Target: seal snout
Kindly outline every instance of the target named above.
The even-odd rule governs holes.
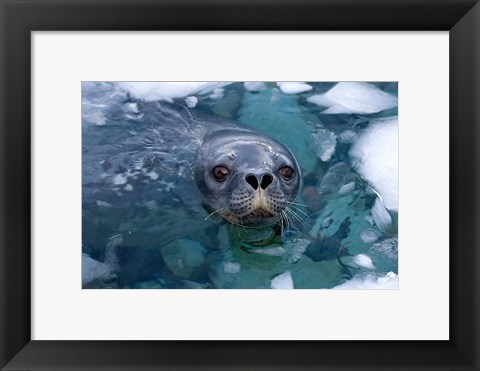
[[[273,181],[273,177],[270,173],[265,173],[260,176],[260,177],[254,174],[248,174],[245,178],[246,182],[255,190],[257,190],[260,184],[260,186],[261,190],[266,190],[266,189]],[[259,183],[259,178],[261,178],[260,182]]]

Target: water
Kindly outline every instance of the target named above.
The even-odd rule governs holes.
[[[341,84],[327,82],[302,84],[197,84],[170,86],[155,84],[82,83],[82,283],[84,288],[306,288],[396,288],[398,280],[398,126],[396,101],[397,83]],[[271,136],[287,146],[292,151],[300,165],[303,177],[303,189],[297,200],[288,226],[255,230],[232,226],[211,213],[192,181],[192,164],[201,139],[210,126],[218,125],[217,120],[209,120],[210,115],[242,123]]]

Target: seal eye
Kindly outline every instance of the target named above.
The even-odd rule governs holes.
[[[229,169],[224,166],[217,166],[213,169],[212,173],[215,180],[220,182],[226,179],[229,174]]]
[[[288,166],[284,166],[278,170],[281,175],[287,180],[293,179],[292,178],[293,174],[293,170],[292,168]]]

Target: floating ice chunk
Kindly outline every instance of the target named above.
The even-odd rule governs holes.
[[[174,182],[168,182],[163,180],[158,183],[164,186],[165,191],[169,192],[176,187]],[[158,175],[157,176],[158,178]]]
[[[354,268],[358,268],[375,269],[375,267],[371,259],[368,255],[364,254],[357,254],[359,255],[351,256],[349,255],[341,257],[341,262],[346,265]]]
[[[397,211],[398,209],[398,117],[383,119],[372,121],[367,129],[364,130],[357,142],[352,145],[349,154],[352,159],[352,164],[362,177],[367,180],[370,184],[380,195],[384,204],[387,209]]]
[[[82,254],[82,286],[83,286],[99,278],[105,278],[110,275],[111,269],[107,264],[103,263],[92,258],[86,254]]]
[[[106,123],[106,119],[104,113],[101,111],[95,111],[93,112],[88,114],[84,114],[82,115],[82,119],[86,122],[99,126],[104,126]]]
[[[307,101],[328,108],[321,113],[326,114],[338,114],[342,113],[351,114],[355,113],[360,114],[366,114],[375,113],[398,106],[398,98],[379,89],[371,84],[360,82],[340,82],[327,92],[319,95],[314,95],[308,98]]]
[[[271,281],[270,287],[273,289],[292,289],[295,287],[294,286],[290,271],[287,271],[274,277]]]
[[[261,248],[255,249],[251,249],[250,251],[255,253],[260,254],[272,256],[281,256],[285,253],[285,249],[282,247],[276,246],[278,247]]]
[[[398,257],[398,239],[397,237],[393,237],[380,242],[373,245],[371,249],[372,253],[379,253],[385,255],[387,258],[396,260]]]
[[[322,220],[321,225],[321,227],[325,229],[329,227],[332,223],[333,222],[333,218],[329,217],[326,217],[326,218]]]
[[[227,273],[235,274],[241,271],[241,267],[239,263],[227,262],[225,263],[224,264],[224,271]]]
[[[133,186],[131,184],[127,184],[124,188],[125,191],[133,191]]]
[[[340,195],[344,195],[352,192],[355,188],[355,182],[351,182],[341,186],[338,192]]]
[[[353,143],[357,138],[357,134],[352,130],[346,130],[344,131],[338,135],[338,141],[341,143]]]
[[[285,94],[298,94],[312,89],[312,86],[302,82],[277,82],[277,84],[282,92]]]
[[[367,229],[366,229],[360,233],[360,238],[361,238],[363,242],[368,243],[366,244],[371,243],[375,241],[380,237],[378,233],[374,230],[370,228],[369,228]]]
[[[113,178],[113,183],[116,185],[122,185],[127,183],[127,176],[124,174],[116,174]]]
[[[366,274],[363,273],[353,277],[352,279],[347,281],[342,284],[335,287],[332,289],[398,289],[398,275],[393,272],[389,272],[384,275],[378,275],[370,273]]]
[[[152,171],[146,174],[146,176],[147,176],[152,180],[156,180],[160,177],[159,176],[156,172]]]
[[[262,82],[245,82],[244,85],[245,90],[252,92],[258,92],[266,89],[266,84]]]
[[[383,231],[384,230],[390,226],[392,222],[391,216],[390,215],[379,198],[377,198],[371,210],[372,215],[375,222],[378,228]]]
[[[105,253],[105,262],[103,263],[92,258],[87,254],[82,253],[82,286],[83,286],[97,279],[110,280],[116,278],[116,272],[119,268],[118,261],[117,248],[123,241],[123,236],[119,234],[109,238],[106,244]]]
[[[194,96],[189,96],[185,98],[185,101],[187,105],[187,107],[192,108],[196,107],[196,106],[198,102],[198,98]]]
[[[374,220],[372,216],[371,215],[367,215],[366,214],[365,219],[369,224],[373,226],[374,224]]]
[[[109,203],[104,201],[98,200],[97,199],[96,203],[98,206],[105,207],[112,207],[114,206]]]
[[[209,96],[211,99],[215,99],[215,100],[223,98],[224,94],[224,89],[222,88],[217,88],[215,89],[214,89],[213,93]]]
[[[336,135],[332,132],[328,130],[324,129],[317,129],[317,131],[310,136],[310,143],[312,148],[320,159],[324,162],[326,162],[330,160],[335,150],[336,144]]]
[[[317,190],[320,195],[325,194],[337,192],[341,185],[344,181],[351,168],[350,165],[344,162],[339,162],[341,163],[337,163],[331,167],[329,169],[317,186]]]
[[[126,104],[127,110],[129,110],[130,112],[137,113],[138,115],[139,111],[137,103],[128,103]]]
[[[375,269],[375,267],[371,259],[368,255],[364,254],[357,254],[359,255],[355,255],[352,259],[352,262],[358,266],[361,267],[369,269]]]
[[[143,202],[143,205],[149,209],[149,210],[156,211],[158,209],[158,205],[156,201],[154,200],[151,200]]]
[[[197,94],[206,94],[211,92],[218,88],[223,87],[231,83],[225,82],[119,82],[118,85],[129,92],[133,97],[147,101],[155,101],[160,100],[171,101],[176,98],[181,98]]]
[[[289,262],[293,264],[298,262],[307,248],[311,243],[312,242],[306,239],[293,239],[289,242],[293,245],[292,254],[290,258],[289,257]]]

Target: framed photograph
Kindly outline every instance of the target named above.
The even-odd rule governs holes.
[[[352,289],[398,289],[398,82],[392,82],[99,82],[82,82],[82,288],[87,289],[295,289],[347,288]]]
[[[272,2],[57,1],[2,1],[1,137],[1,369],[30,369],[448,369],[479,370],[479,286],[478,206],[480,5],[476,1],[388,2]]]

